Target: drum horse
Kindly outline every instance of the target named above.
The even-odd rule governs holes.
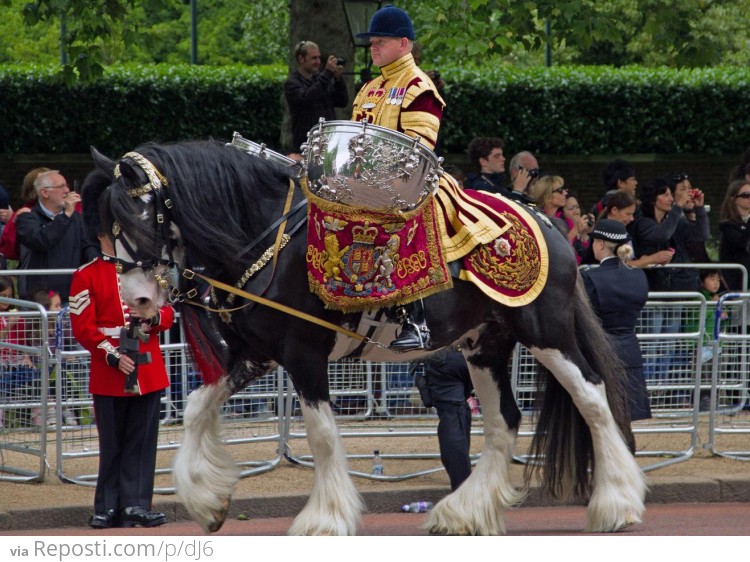
[[[314,483],[310,497],[288,532],[297,535],[355,535],[364,506],[348,472],[346,456],[331,408],[327,371],[340,341],[353,335],[363,314],[331,310],[305,286],[307,241],[298,225],[305,222],[306,197],[299,188],[299,169],[213,141],[194,141],[162,145],[147,143],[114,162],[91,148],[96,166],[84,183],[84,201],[98,201],[101,224],[115,236],[116,261],[126,302],[147,318],[168,299],[179,307],[188,343],[205,383],[190,394],[184,416],[184,440],[175,458],[173,476],[177,492],[190,514],[209,533],[220,529],[240,472],[218,436],[221,406],[232,395],[280,364],[287,370],[297,392],[314,461]],[[588,497],[587,532],[614,532],[642,520],[646,481],[634,458],[634,439],[630,428],[622,380],[616,356],[587,299],[567,239],[548,224],[541,228],[549,252],[548,278],[541,292],[531,303],[511,308],[496,302],[470,282],[455,279],[452,287],[423,299],[432,350],[460,344],[482,407],[485,440],[482,454],[469,479],[430,510],[425,525],[434,534],[504,534],[503,510],[521,503],[525,490],[512,484],[509,471],[521,418],[511,387],[508,361],[517,342],[526,346],[542,366],[546,381],[531,451],[536,462],[527,466],[527,482],[538,472],[544,490],[558,498]],[[358,352],[361,358],[376,361],[414,360],[430,351],[395,353],[366,339]],[[206,296],[209,292],[232,296],[234,306],[217,313]],[[541,226],[544,219],[529,212]],[[397,321],[389,322],[395,335]]]

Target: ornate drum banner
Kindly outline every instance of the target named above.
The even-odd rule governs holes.
[[[413,212],[396,215],[389,213],[358,209],[324,200],[305,190],[308,196],[308,247],[306,257],[310,289],[322,299],[327,308],[351,312],[371,310],[410,302],[452,287],[452,280],[439,246],[439,235],[431,199]]]

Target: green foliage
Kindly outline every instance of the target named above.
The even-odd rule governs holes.
[[[444,67],[440,69],[446,83],[445,97],[448,104],[441,129],[443,148],[448,152],[463,152],[473,136],[502,136],[508,146],[521,147],[543,154],[607,154],[656,153],[731,154],[750,143],[746,126],[740,116],[750,114],[750,70],[734,68],[693,69],[588,67],[521,68],[499,67],[486,70]],[[234,130],[259,143],[278,147],[281,121],[280,98],[287,72],[283,65],[252,67],[238,65],[221,67],[162,65],[129,65],[107,68],[102,78],[89,83],[59,84],[53,66],[0,66],[0,128],[3,132],[0,151],[7,153],[85,153],[91,144],[110,154],[120,154],[148,140],[164,142],[211,137],[229,139]]]
[[[513,0],[403,0],[399,3],[412,15],[419,39],[425,46],[431,59],[442,66],[456,60],[479,68],[511,62],[543,63],[543,48],[550,45],[553,64],[577,63],[621,66],[635,64],[654,66],[694,67],[750,63],[750,0],[724,0],[720,2],[705,0],[542,0],[518,2]]]
[[[4,131],[0,147],[3,153],[87,153],[91,144],[108,154],[120,154],[148,140],[163,142],[213,137],[229,139],[235,130],[271,146],[278,144],[281,115],[279,96],[287,74],[285,66],[253,67],[239,66],[209,67],[185,65],[126,65],[108,68],[100,79],[85,83],[59,84],[54,67],[22,67],[12,66],[0,67],[0,98],[3,102],[0,118],[0,129]]]
[[[695,67],[718,65],[750,66],[750,0],[524,0],[402,0],[397,4],[410,12],[427,57],[434,65],[447,66],[459,61],[464,65],[479,67],[501,64],[537,65],[544,64],[544,47],[551,46],[552,64],[587,64]],[[0,0],[0,5],[7,6],[0,21],[0,63],[29,64],[51,64],[60,61],[60,20],[64,14],[67,30],[64,38],[70,62],[65,75],[97,76],[105,65],[131,62],[180,64],[190,62],[190,2],[186,0]],[[197,0],[198,58],[200,64],[283,64],[288,60],[289,0]],[[319,10],[342,10],[339,0],[318,0]]]
[[[2,0],[2,5],[8,6],[0,23],[0,63],[21,64],[54,64],[60,61],[62,39],[69,62],[61,68],[62,75],[71,81],[75,78],[93,79],[101,75],[105,65],[130,62],[179,64],[190,62],[191,44],[191,19],[189,2],[183,0],[49,0]],[[284,63],[288,49],[289,12],[286,0],[217,0],[212,2],[197,2],[198,63],[212,65]],[[61,22],[67,31],[61,36]]]
[[[518,68],[499,67],[478,71],[465,68],[442,72],[447,84],[445,97],[448,105],[441,130],[447,151],[463,151],[472,137],[482,135],[503,137],[509,146],[522,147],[545,154],[705,153],[710,154],[733,153],[750,142],[746,128],[738,117],[750,111],[750,70],[734,68],[695,69],[586,67]]]

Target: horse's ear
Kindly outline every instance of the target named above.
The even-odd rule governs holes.
[[[135,168],[126,160],[121,160],[118,165],[119,165],[119,170],[123,178],[133,183],[137,183],[141,181],[138,170],[140,168]]]
[[[98,151],[94,146],[90,146],[90,150],[93,162],[97,168],[106,173],[112,178],[114,178],[114,173],[115,163],[109,158]]]

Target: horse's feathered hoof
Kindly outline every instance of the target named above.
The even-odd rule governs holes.
[[[231,496],[227,496],[222,501],[222,508],[218,510],[212,510],[211,512],[213,517],[211,521],[207,524],[206,528],[209,532],[214,533],[220,530],[226,520],[231,500]]]

